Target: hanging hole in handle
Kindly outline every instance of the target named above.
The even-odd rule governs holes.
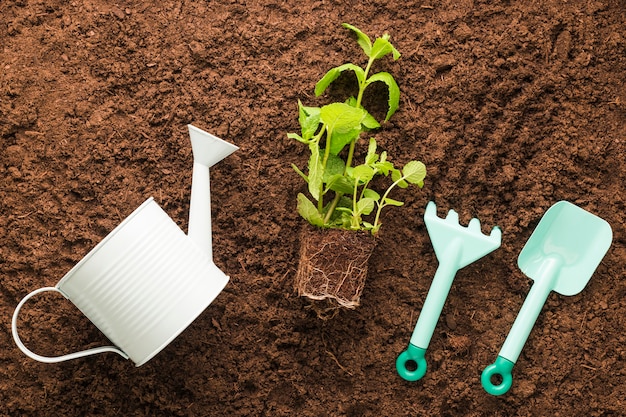
[[[409,348],[399,355],[396,361],[396,369],[399,375],[404,379],[412,382],[420,380],[426,373],[427,369],[427,363],[425,357],[425,350],[409,344]]]
[[[497,396],[505,394],[511,388],[513,380],[512,377],[512,370],[514,363],[500,356],[499,355],[495,362],[485,368],[481,376],[481,383],[486,392],[492,395]]]
[[[416,361],[412,359],[408,359],[404,364],[405,369],[410,372],[414,372],[417,371],[418,365]]]
[[[45,287],[33,291],[27,295],[20,301],[15,310],[12,319],[12,333],[14,341],[20,350],[26,355],[32,359],[46,363],[55,363],[100,353],[109,352],[117,353],[118,354],[126,359],[129,359],[128,355],[118,348],[114,346],[106,346],[89,349],[73,353],[53,357],[43,356],[35,353],[25,346],[18,333],[18,329],[17,324],[20,311],[26,302],[35,295],[45,292],[53,292],[62,293],[57,287]]]
[[[501,386],[504,381],[504,379],[502,375],[498,373],[494,374],[493,373],[490,377],[490,381],[492,385],[497,386]]]

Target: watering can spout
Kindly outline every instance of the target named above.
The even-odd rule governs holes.
[[[239,148],[190,124],[188,128],[193,151],[193,169],[189,221],[188,235],[212,261],[212,239],[210,187],[209,168],[231,154]]]

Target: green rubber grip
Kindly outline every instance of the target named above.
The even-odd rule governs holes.
[[[513,379],[512,376],[512,371],[514,363],[501,356],[498,356],[495,362],[484,369],[481,376],[481,383],[486,392],[492,395],[497,396],[505,394],[511,387]],[[493,382],[493,378],[499,376],[503,380],[497,385]]]
[[[397,357],[396,364],[396,368],[399,375],[404,379],[411,382],[420,380],[426,373],[427,369],[427,364],[425,357],[426,350],[418,347],[412,344],[409,344],[408,348]]]

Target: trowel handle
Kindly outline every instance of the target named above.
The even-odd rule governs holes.
[[[495,362],[484,369],[481,376],[481,383],[486,392],[492,395],[497,396],[505,394],[509,390],[512,385],[512,370],[514,363],[501,356],[498,356]],[[498,382],[494,381],[495,378],[500,378]]]
[[[458,268],[454,262],[444,262],[439,265],[430,288],[412,335],[408,349],[401,353],[396,362],[396,368],[400,376],[407,381],[416,381],[422,378],[426,372],[427,364],[424,356],[429,344]]]
[[[409,344],[408,348],[397,357],[396,364],[396,369],[399,375],[404,379],[408,381],[416,381],[422,378],[425,374],[427,370],[427,363],[425,357],[426,350],[413,345]]]
[[[490,394],[498,396],[507,393],[512,384],[512,369],[518,358],[529,335],[552,289],[552,281],[551,277],[546,277],[549,279],[537,280],[531,288],[513,325],[505,341],[495,362],[485,368],[481,376],[481,382],[484,389]],[[494,379],[501,379],[497,383]]]

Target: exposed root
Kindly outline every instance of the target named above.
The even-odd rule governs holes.
[[[333,229],[317,229],[306,227],[302,234],[299,266],[296,274],[295,285],[298,295],[307,297],[313,300],[328,300],[334,302],[327,308],[314,308],[321,318],[327,318],[328,314],[342,307],[353,309],[358,306],[367,275],[369,259],[375,246],[375,240],[370,234]]]

